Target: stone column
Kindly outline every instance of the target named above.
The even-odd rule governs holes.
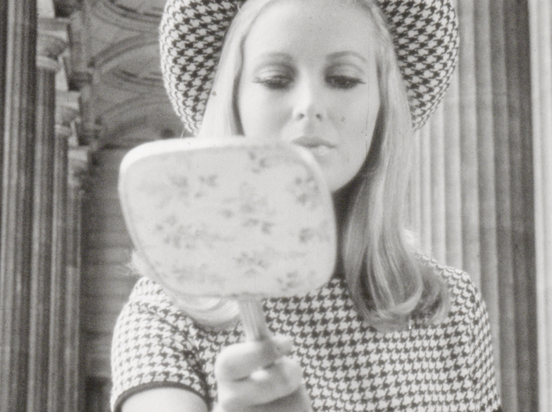
[[[29,356],[28,399],[27,408],[29,412],[39,410],[46,404],[48,389],[48,360],[50,313],[50,277],[52,261],[53,207],[52,195],[54,186],[54,149],[55,145],[56,73],[59,69],[58,57],[67,45],[59,37],[39,32],[37,48],[37,83],[36,128],[34,193],[33,212],[33,228],[31,278]]]
[[[552,8],[550,2],[535,0],[529,1],[531,37],[531,63],[534,163],[535,187],[535,222],[536,236],[538,324],[539,328],[538,339],[539,373],[539,411],[543,412],[550,411],[552,407],[552,351],[550,343],[552,339],[552,180],[552,31],[551,23],[552,19]]]
[[[85,147],[79,147],[77,141],[70,144],[69,155],[69,166],[66,223],[67,221],[66,264],[67,275],[65,288],[66,310],[66,321],[64,339],[66,343],[65,352],[65,368],[64,372],[65,380],[64,411],[70,412],[79,410],[83,399],[84,377],[82,373],[83,364],[82,360],[82,350],[80,330],[81,280],[82,204],[84,193],[84,186],[89,164],[89,150]]]
[[[1,45],[5,66],[0,75],[3,76],[4,93],[0,96],[3,100],[2,120],[3,124],[1,148],[1,177],[2,183],[0,233],[0,321],[2,328],[0,335],[0,411],[12,412],[26,410],[26,389],[28,381],[28,353],[29,309],[32,233],[32,199],[35,138],[35,125],[36,27],[37,23],[36,0],[3,0],[0,8],[2,12],[1,37],[5,35]]]
[[[5,96],[5,74],[6,70],[7,48],[7,28],[8,24],[7,17],[7,1],[0,2],[0,96]],[[4,99],[0,97],[0,136],[4,136]]]
[[[66,378],[64,374],[65,364],[65,350],[64,331],[66,324],[65,314],[66,308],[66,283],[67,279],[66,264],[66,233],[68,150],[68,139],[71,135],[71,129],[59,125],[56,129],[54,152],[54,176],[52,196],[53,204],[52,253],[52,261],[50,277],[51,281],[50,300],[50,325],[49,344],[48,411],[53,412],[63,411],[64,383]]]
[[[79,116],[78,92],[66,92],[62,94],[63,103],[57,106],[56,135],[59,140],[58,149],[59,168],[58,185],[63,191],[53,190],[60,203],[57,208],[58,230],[57,236],[58,247],[54,249],[55,256],[52,277],[57,283],[58,304],[51,306],[58,313],[56,323],[52,330],[58,337],[55,344],[58,348],[54,359],[55,374],[64,377],[56,380],[57,384],[55,388],[57,400],[53,402],[50,411],[70,412],[79,410],[80,394],[81,389],[79,369],[82,365],[79,358],[80,292],[80,247],[81,237],[79,214],[81,191],[81,173],[76,170],[79,165],[71,148],[78,146],[75,123]],[[63,217],[63,222],[58,220]]]
[[[482,293],[490,315],[499,381],[505,412],[537,410],[538,382],[536,294],[534,186],[531,99],[531,71],[528,2],[479,0],[456,0],[456,7],[460,22],[461,47],[458,67],[444,102],[438,111],[419,134],[419,159],[413,186],[413,223],[420,230],[423,243],[440,261],[466,270]],[[550,49],[540,50],[536,52],[542,61],[550,56]],[[542,10],[550,7],[535,1]]]

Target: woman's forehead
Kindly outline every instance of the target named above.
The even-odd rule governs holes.
[[[328,29],[331,29],[330,22],[334,24],[339,21],[343,21],[346,26],[352,16],[356,16],[365,24],[370,26],[370,20],[369,13],[366,12],[359,2],[355,1],[335,0],[274,0],[264,7],[255,21],[263,20],[265,23],[280,18],[283,13],[285,19],[292,24],[297,21],[302,21],[304,24],[324,26]]]
[[[366,59],[371,56],[372,45],[375,40],[369,15],[358,7],[339,0],[281,0],[273,3],[263,11],[253,24],[245,42],[245,54],[271,54],[284,53],[291,50],[300,53],[312,54],[321,53],[337,56],[341,53],[347,53],[354,54]]]

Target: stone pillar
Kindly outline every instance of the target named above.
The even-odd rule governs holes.
[[[537,268],[537,291],[539,335],[538,340],[539,372],[539,411],[543,412],[550,411],[552,407],[552,350],[550,342],[552,338],[552,179],[552,31],[551,23],[552,19],[552,8],[550,2],[535,0],[529,1],[531,37],[531,64],[534,159],[535,191],[535,217]]]
[[[64,372],[65,380],[65,411],[69,412],[81,410],[85,377],[82,372],[83,365],[82,358],[82,350],[80,328],[81,282],[82,204],[84,193],[84,186],[89,164],[89,150],[85,147],[78,147],[78,141],[70,145],[69,154],[69,166],[66,223],[67,221],[66,264],[67,275],[65,288],[66,310],[66,322],[64,339],[66,343],[65,354],[65,368]]]
[[[2,183],[0,233],[0,322],[2,329],[0,336],[0,411],[12,412],[26,410],[26,389],[28,381],[28,346],[30,281],[32,245],[32,207],[33,171],[35,140],[35,113],[36,27],[37,23],[36,0],[4,0],[0,8],[4,12],[0,38],[5,35],[1,45],[5,66],[0,75],[3,76],[4,93],[0,96],[3,100],[2,120],[3,124],[1,148],[1,177]]]
[[[528,3],[514,0],[495,1],[487,0],[456,0],[456,8],[459,16],[461,47],[458,67],[444,102],[436,114],[418,135],[419,158],[413,186],[413,224],[420,230],[422,242],[440,261],[466,270],[481,290],[490,315],[499,381],[505,412],[536,410],[538,397],[537,329],[536,319],[535,218],[533,206],[534,192],[530,60]],[[550,49],[537,51],[540,60],[550,57]],[[533,2],[543,9],[551,6]]]
[[[66,294],[67,273],[66,268],[66,234],[68,155],[68,140],[71,135],[71,129],[59,125],[56,129],[54,152],[54,176],[52,196],[53,204],[52,254],[50,294],[51,301],[50,310],[50,327],[49,344],[48,411],[55,412],[63,410],[65,376],[64,372],[65,366],[65,347],[64,334],[66,323]]]
[[[0,96],[5,96],[5,80],[7,53],[7,28],[8,24],[7,17],[7,6],[8,4],[5,0],[0,3]],[[0,97],[0,136],[4,136],[4,99]]]
[[[28,399],[27,408],[29,412],[39,410],[47,403],[48,393],[48,360],[50,313],[50,277],[52,261],[53,207],[52,195],[54,186],[55,111],[56,107],[56,94],[55,81],[56,73],[59,69],[58,56],[66,47],[65,42],[58,37],[40,32],[37,47],[37,83],[36,128],[34,193],[33,212],[33,228],[31,277],[29,355]]]

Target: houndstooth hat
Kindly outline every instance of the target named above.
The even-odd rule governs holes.
[[[160,28],[160,42],[161,62],[165,86],[174,108],[188,130],[196,132],[199,128],[213,82],[225,34],[232,20],[245,0],[167,0]],[[414,128],[420,128],[437,108],[450,81],[457,59],[459,44],[457,17],[450,0],[377,0],[386,17],[393,37],[399,65],[406,86]]]

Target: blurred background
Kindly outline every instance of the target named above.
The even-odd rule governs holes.
[[[163,89],[158,52],[158,23],[166,0],[1,0],[0,7],[0,154],[2,182],[0,220],[0,411],[76,411],[105,412],[109,410],[111,336],[115,321],[136,280],[127,268],[131,245],[122,217],[116,191],[119,162],[130,148],[147,141],[189,135],[173,112]],[[549,0],[456,0],[461,36],[460,62],[444,101],[430,122],[417,135],[417,158],[409,197],[411,226],[418,231],[425,249],[440,261],[467,270],[483,293],[491,318],[497,369],[505,412],[552,411],[552,254],[552,8]]]

